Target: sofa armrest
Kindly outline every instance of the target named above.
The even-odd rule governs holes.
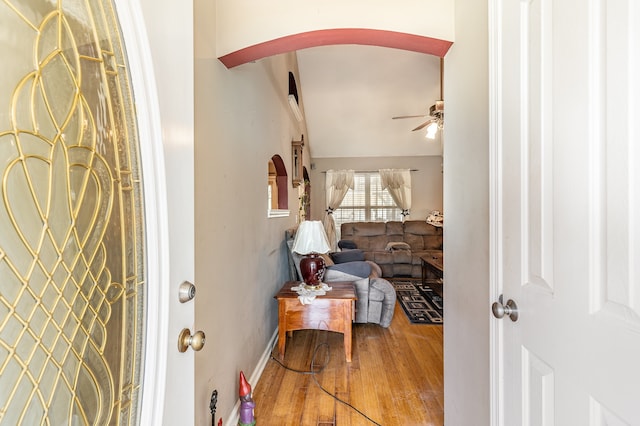
[[[382,270],[380,266],[376,263],[372,261],[368,260],[366,261],[371,267],[371,271],[370,278],[377,278],[382,277]]]
[[[369,288],[370,280],[368,277],[360,279],[354,281],[354,286],[356,293],[357,298],[356,303],[355,323],[368,323],[369,303]]]

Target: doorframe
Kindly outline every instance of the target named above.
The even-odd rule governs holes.
[[[502,179],[502,160],[501,155],[503,142],[502,138],[501,125],[502,98],[501,45],[503,39],[501,28],[502,12],[500,0],[488,0],[488,48],[489,56],[488,61],[489,89],[488,94],[489,114],[489,291],[488,307],[497,300],[503,288],[502,275],[502,201],[501,183]],[[490,425],[495,426],[504,426],[504,395],[503,391],[504,375],[504,360],[503,321],[498,321],[488,311],[490,338]]]
[[[141,399],[139,400],[140,420],[141,424],[163,425],[167,364],[167,356],[169,317],[169,235],[162,131],[157,91],[150,46],[139,0],[114,0],[126,52],[134,98],[140,150],[140,161],[144,177],[143,182],[145,225],[146,263],[144,359]]]

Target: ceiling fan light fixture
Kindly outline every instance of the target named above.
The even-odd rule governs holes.
[[[421,117],[428,117],[428,119],[413,129],[411,131],[417,131],[426,127],[426,132],[425,137],[431,139],[435,139],[438,131],[443,129],[444,121],[444,111],[443,88],[443,79],[444,59],[440,57],[440,99],[436,100],[434,104],[429,107],[429,115],[413,115],[395,116],[391,119],[399,119]]]
[[[429,139],[435,139],[437,131],[438,131],[439,127],[439,125],[437,121],[433,121],[428,125],[426,129],[426,133],[425,137]]]

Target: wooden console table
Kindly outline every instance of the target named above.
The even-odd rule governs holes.
[[[355,303],[357,299],[352,282],[336,282],[327,284],[333,289],[322,296],[317,296],[312,303],[304,305],[298,300],[298,294],[290,288],[299,285],[299,282],[292,281],[286,282],[274,298],[278,299],[278,348],[280,359],[284,358],[286,339],[286,334],[294,330],[309,329],[325,330],[339,332],[344,334],[344,347],[347,362],[351,362],[352,354],[352,323],[355,318]]]

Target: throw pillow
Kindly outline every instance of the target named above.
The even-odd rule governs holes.
[[[371,266],[368,262],[362,261],[353,261],[339,264],[335,264],[328,268],[329,269],[335,271],[340,271],[351,275],[358,276],[363,278],[369,276],[371,272]]]
[[[357,247],[356,243],[354,241],[350,240],[340,240],[338,243],[338,247],[341,249],[356,249]]]
[[[353,250],[348,250],[337,252],[331,253],[331,256],[335,264],[346,263],[344,262],[361,261],[365,261],[365,256],[362,250],[355,249]]]

